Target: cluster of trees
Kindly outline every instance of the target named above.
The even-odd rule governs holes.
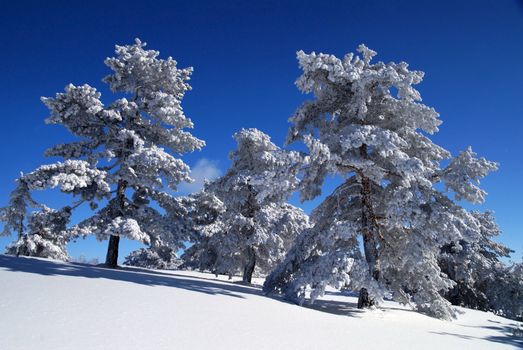
[[[160,59],[157,51],[147,49],[138,39],[133,45],[116,46],[116,56],[104,61],[113,72],[103,79],[120,98],[104,106],[95,87],[69,85],[53,98],[41,98],[51,112],[46,123],[64,125],[78,140],[50,148],[45,155],[62,159],[20,176],[7,206],[0,209],[4,236],[17,232],[17,240],[7,248],[7,253],[69,260],[65,245],[70,241],[88,235],[109,241],[105,266],[117,267],[119,239],[125,237],[143,242],[147,247],[134,252],[124,259],[126,264],[151,268],[194,268],[232,276],[240,273],[248,284],[254,275],[265,276],[264,292],[281,294],[297,303],[312,302],[324,293],[326,286],[360,291],[359,307],[378,305],[387,294],[401,303],[410,303],[419,311],[448,320],[455,316],[450,303],[496,312],[515,319],[523,315],[523,264],[503,265],[501,258],[509,256],[510,250],[493,240],[500,232],[491,212],[469,211],[461,202],[483,203],[486,195],[478,182],[498,165],[476,155],[470,148],[453,157],[450,152],[432,142],[428,135],[436,133],[441,122],[436,111],[422,103],[420,93],[413,87],[422,81],[423,72],[409,70],[407,63],[372,62],[376,53],[361,44],[356,55],[351,53],[340,59],[332,55],[297,52],[302,74],[297,81],[298,89],[315,97],[298,108],[291,121],[286,145],[301,141],[306,147],[306,153],[280,148],[258,129],[243,129],[234,135],[238,147],[230,154],[231,166],[224,176],[206,184],[200,192],[187,196],[176,196],[177,184],[190,180],[190,169],[178,156],[202,148],[205,143],[186,131],[194,126],[180,106],[193,68],[180,69],[172,58]],[[319,197],[327,176],[337,176],[343,181],[309,216],[287,202],[292,193],[299,192],[303,201]],[[75,198],[69,205],[56,211],[33,199],[33,191],[57,188]],[[76,207],[89,204],[94,214],[71,226],[70,218]]]

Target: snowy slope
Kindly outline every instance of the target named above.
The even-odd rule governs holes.
[[[359,311],[355,307],[355,298],[331,292],[311,308],[300,307],[261,295],[260,288],[241,285],[209,274],[181,271],[169,272],[135,269],[111,270],[85,265],[70,264],[34,258],[18,258],[0,255],[0,350],[21,349],[155,349],[392,349],[514,349],[523,347],[523,338],[512,337],[512,330],[516,322],[483,312],[463,309],[460,317],[454,322],[439,321],[411,311],[395,303],[388,302],[382,310]]]

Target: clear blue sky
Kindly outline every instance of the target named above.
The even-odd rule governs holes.
[[[195,123],[194,134],[208,142],[205,149],[184,158],[191,166],[204,159],[202,171],[217,172],[204,166],[212,164],[223,172],[228,167],[227,152],[235,146],[231,134],[243,127],[256,127],[271,135],[275,143],[282,144],[288,127],[287,119],[305,98],[293,85],[300,72],[294,54],[299,49],[344,55],[362,43],[379,52],[378,59],[385,61],[407,61],[412,68],[426,71],[425,81],[419,87],[425,103],[438,109],[444,124],[433,140],[455,153],[471,144],[477,153],[501,164],[500,170],[481,183],[490,194],[483,208],[493,209],[504,234],[499,239],[517,251],[513,258],[520,261],[523,250],[523,190],[521,183],[523,176],[523,3],[514,0],[470,1],[159,1],[152,2],[114,1],[3,1],[0,7],[0,87],[1,106],[0,149],[0,205],[5,205],[19,171],[27,172],[47,161],[43,155],[44,150],[55,143],[71,140],[64,128],[43,124],[48,111],[39,100],[39,96],[50,96],[62,90],[66,84],[90,84],[101,90],[105,101],[112,100],[107,88],[100,79],[109,73],[102,60],[113,53],[113,45],[130,43],[137,36],[165,56],[173,56],[181,67],[194,66],[193,88],[184,101],[185,112]],[[106,244],[89,239],[70,245],[71,255],[103,258]],[[64,197],[47,194],[42,197],[57,206],[63,204]],[[138,245],[126,241],[121,256]],[[307,211],[316,205],[315,201],[302,205]],[[0,238],[0,246],[7,244],[11,238]]]

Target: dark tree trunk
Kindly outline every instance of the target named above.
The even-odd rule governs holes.
[[[24,233],[23,216],[20,220],[18,234],[18,240],[20,240],[23,236]]]
[[[243,278],[243,282],[250,283],[251,283],[252,279],[252,276],[255,269],[256,260],[256,256],[254,248],[250,247],[248,249],[248,260],[246,266],[244,267]]]
[[[361,288],[359,294],[358,303],[357,305],[358,309],[367,308],[368,308],[374,304],[374,303],[373,299],[370,298],[368,292],[366,288]]]
[[[243,209],[241,214],[247,218],[252,218],[255,226],[256,224],[255,215],[257,210],[260,210],[256,201],[256,194],[251,185],[249,183],[248,188],[248,197],[245,206],[241,209]],[[256,255],[255,250],[253,246],[249,246],[247,249],[247,262],[244,268],[242,280],[246,283],[250,284],[252,280],[252,276],[254,272],[256,263]],[[255,234],[254,226],[247,228],[246,229],[245,235],[247,239]]]
[[[107,252],[105,265],[108,267],[112,268],[116,268],[117,266],[119,243],[120,237],[118,236],[111,235],[109,241],[108,250]]]
[[[24,221],[23,216],[20,220],[18,234],[18,241],[23,238],[24,234],[24,230],[23,219]],[[16,249],[16,257],[19,257],[20,253],[20,247],[19,245]]]
[[[363,243],[365,258],[369,267],[369,273],[373,279],[378,280],[380,274],[378,260],[378,241],[377,243],[378,225],[377,220],[375,215],[371,197],[371,182],[364,174],[360,173],[361,181],[362,214],[361,219]],[[367,288],[361,288],[358,303],[358,308],[370,307],[374,304],[374,300],[369,297]],[[367,152],[366,145],[361,145],[360,152],[362,157],[366,158]]]
[[[110,268],[116,268],[118,257],[120,236],[111,235],[109,241],[105,265]],[[118,201],[118,207],[116,211],[115,209],[114,217],[123,216],[125,207],[125,192],[127,184],[125,181],[121,180],[118,183],[116,200]]]

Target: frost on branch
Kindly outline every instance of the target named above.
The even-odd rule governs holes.
[[[496,163],[489,161],[484,158],[477,159],[475,154],[470,147],[467,150],[462,152],[452,160],[448,167],[443,170],[442,178],[447,188],[455,192],[456,200],[466,200],[472,203],[483,203],[485,200],[486,192],[479,187],[480,179],[486,176],[489,172],[497,170],[498,166]]]
[[[324,199],[312,215],[313,227],[301,233],[284,260],[267,278],[264,288],[266,293],[281,292],[289,299],[302,303],[306,299],[305,290],[311,289],[312,302],[327,287],[361,289],[362,295],[368,293],[373,303],[378,303],[384,292],[389,290],[397,301],[414,304],[417,309],[440,318],[453,318],[454,312],[442,295],[456,284],[439,269],[438,260],[443,246],[475,235],[468,235],[468,213],[438,189],[441,182],[456,193],[456,201],[462,198],[475,203],[483,201],[485,193],[477,186],[478,180],[497,168],[495,164],[475,157],[471,150],[462,153],[443,170],[440,162],[451,158],[450,152],[435,144],[425,135],[437,132],[441,122],[437,111],[422,103],[420,93],[414,87],[423,80],[423,72],[411,70],[406,62],[388,63],[372,61],[376,53],[361,44],[357,54],[349,53],[341,59],[332,55],[298,52],[298,60],[303,72],[295,84],[302,92],[314,94],[314,98],[300,106],[292,117],[287,144],[302,141],[309,150],[300,188],[302,201],[320,196],[327,175],[338,175],[344,182]]]
[[[81,196],[85,200],[99,199],[107,196],[110,191],[110,186],[107,180],[107,176],[106,172],[91,167],[88,162],[80,160],[67,160],[64,162],[58,162],[54,164],[46,165],[41,166],[34,171],[24,175],[23,179],[28,185],[31,190],[41,190],[58,187],[63,192]]]
[[[100,118],[103,114],[103,105],[100,100],[101,94],[94,88],[86,84],[82,86],[75,86],[70,84],[65,87],[65,92],[56,94],[55,98],[50,98],[42,97],[41,100],[47,106],[51,113],[50,117],[46,118],[46,123],[51,124],[59,124],[63,125],[73,134],[80,137],[95,139],[104,134],[105,123]]]

